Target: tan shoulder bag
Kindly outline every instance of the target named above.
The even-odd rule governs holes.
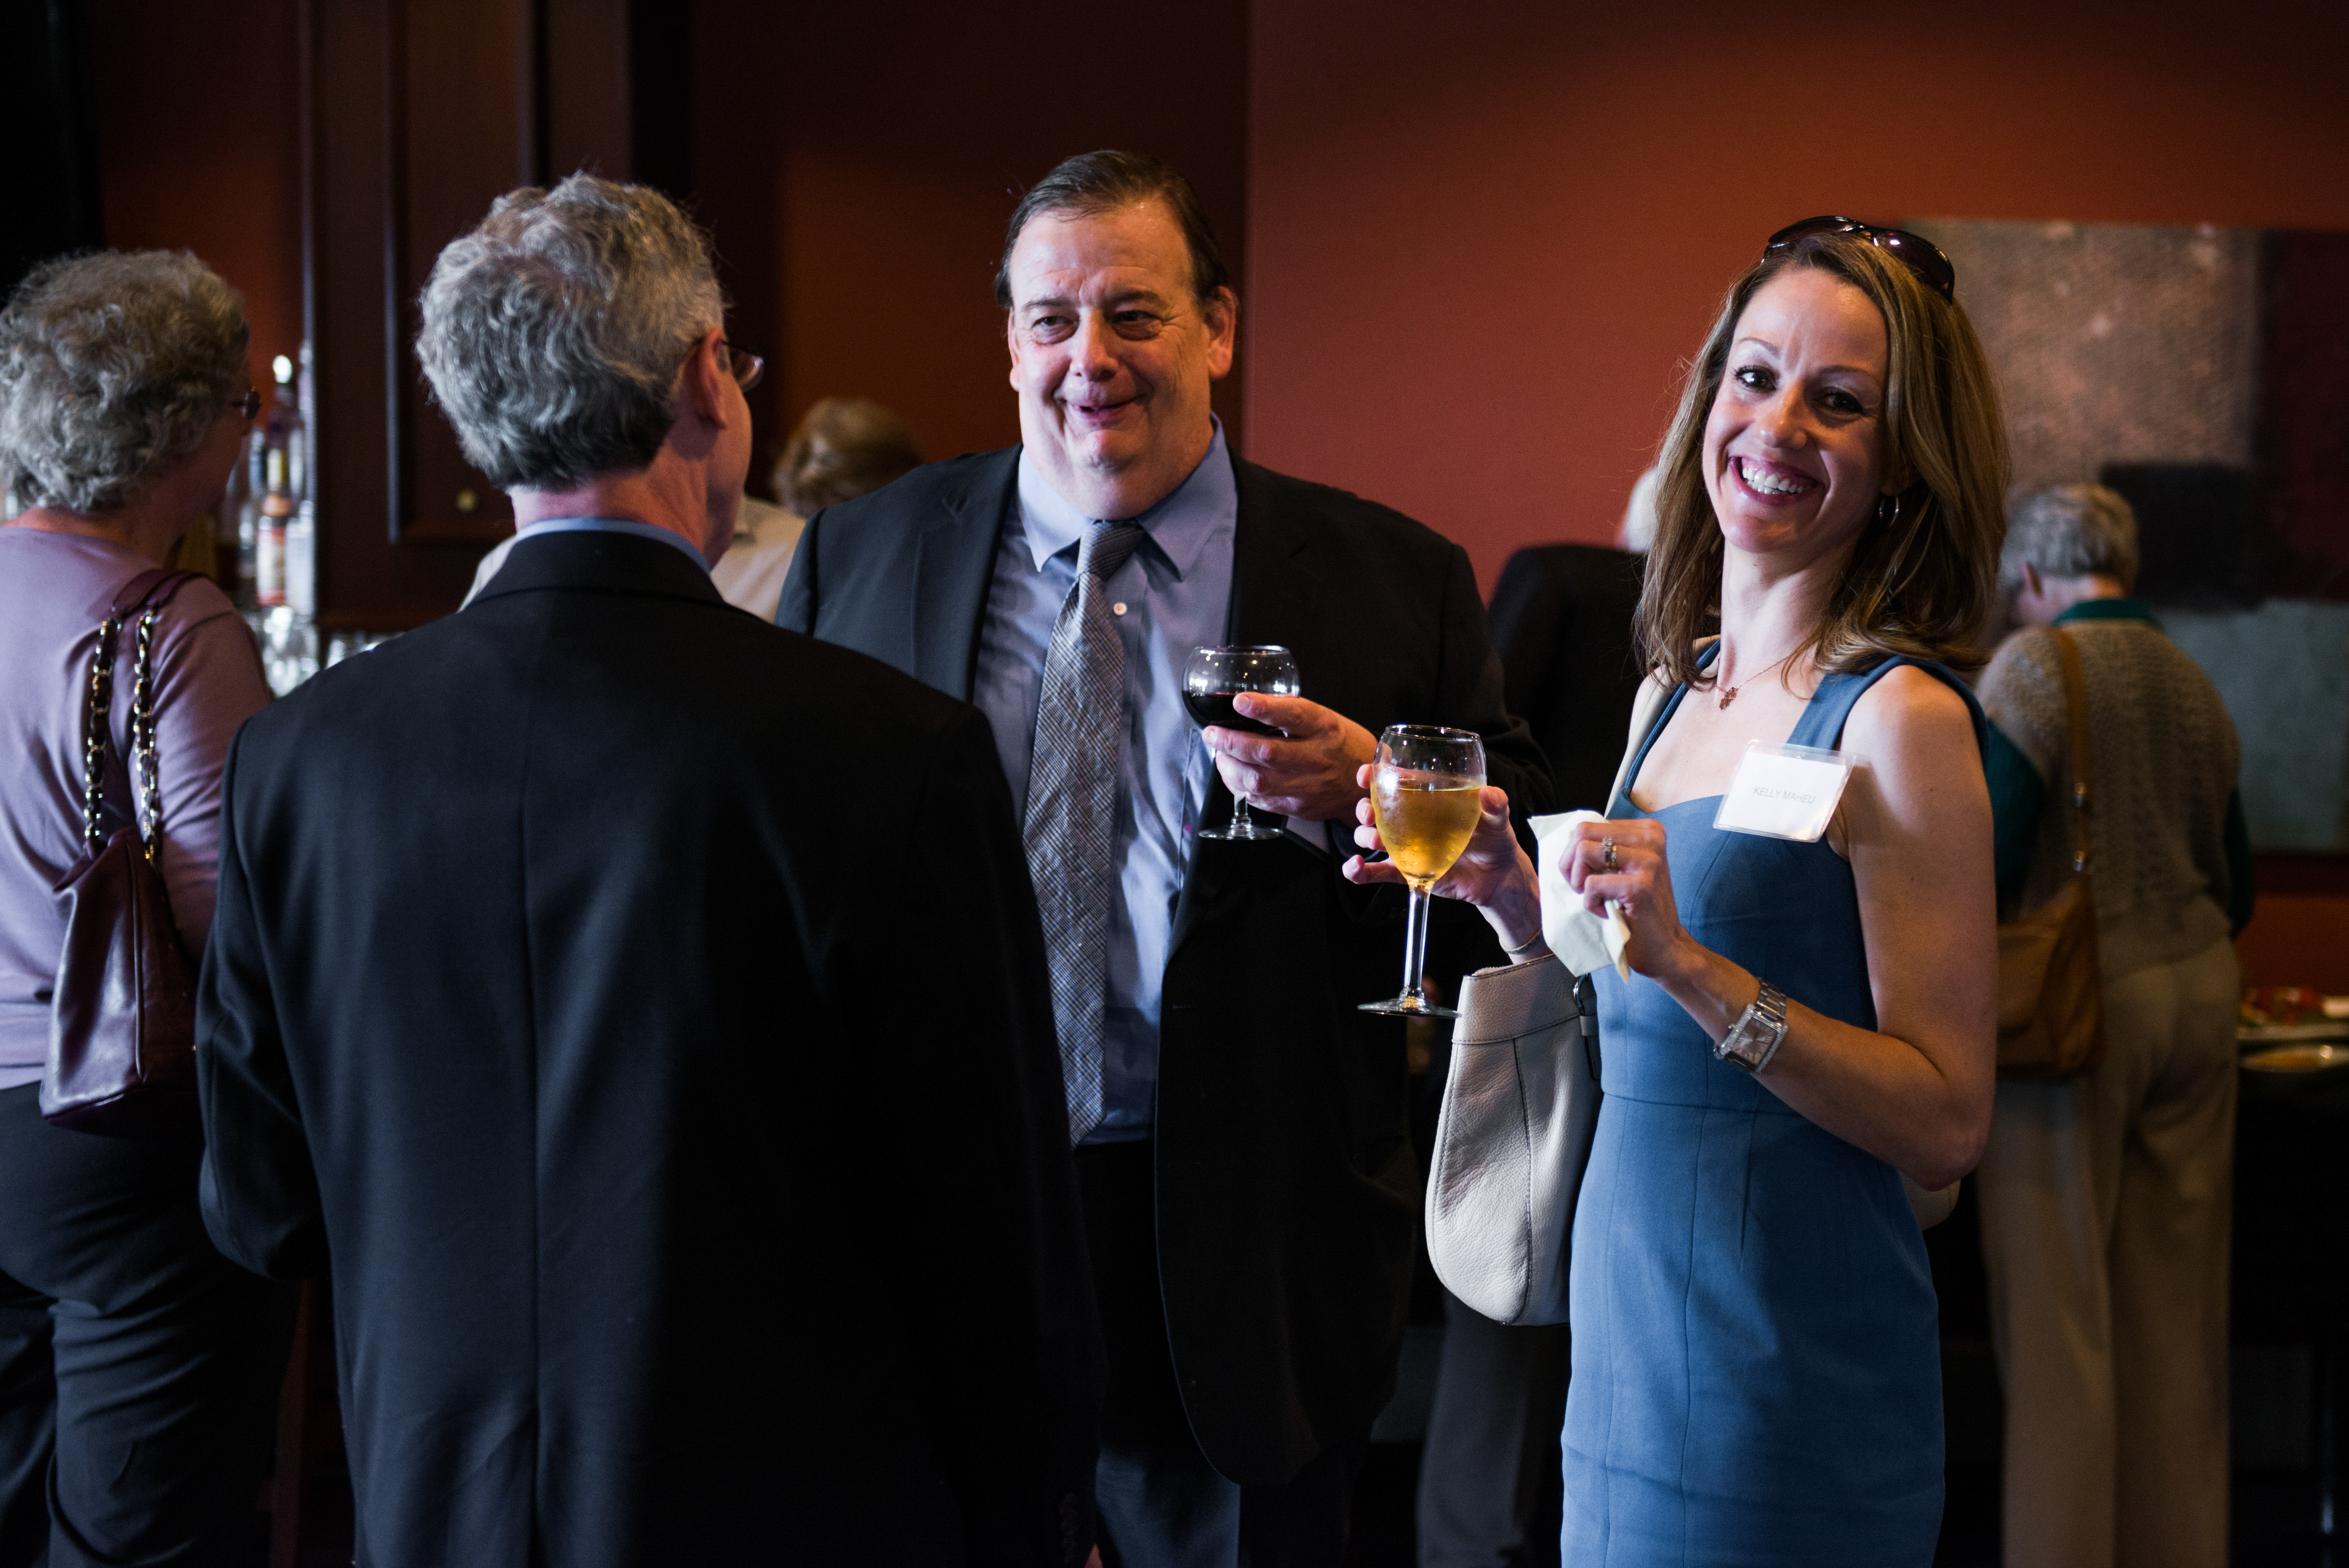
[[[2104,1061],[2098,937],[2089,865],[2092,778],[2086,695],[2077,648],[2070,631],[2054,628],[2065,691],[2073,760],[2074,877],[2060,894],[2042,907],[1999,928],[1998,1068],[2002,1076],[2054,1080],[2093,1070]]]

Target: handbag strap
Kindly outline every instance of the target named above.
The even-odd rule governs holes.
[[[138,773],[130,779],[138,804],[142,846],[150,864],[159,856],[162,828],[152,673],[155,627],[160,610],[196,573],[157,567],[132,578],[116,596],[100,627],[85,701],[82,836],[87,852],[94,855],[103,848],[103,780],[115,753],[110,732],[113,673],[123,622],[131,614],[139,617],[129,742],[130,759]]]
[[[2051,628],[2057,648],[2067,705],[2073,766],[2076,841],[2072,867],[2076,877],[2087,875],[2090,854],[2090,819],[2092,809],[2092,766],[2086,692],[2081,661],[2074,635],[2065,628]]]

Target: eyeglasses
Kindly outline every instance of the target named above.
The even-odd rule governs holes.
[[[764,357],[734,348],[721,337],[719,344],[727,350],[729,370],[745,393],[755,389],[762,379],[766,362]]]
[[[1864,238],[1871,245],[1900,260],[1923,282],[1947,302],[1954,304],[1954,267],[1944,253],[1930,240],[1905,231],[1867,223],[1838,215],[1806,219],[1777,231],[1765,243],[1764,256],[1815,234],[1848,234]]]
[[[248,423],[257,417],[262,406],[262,396],[257,389],[249,389],[242,397],[232,401],[227,405],[228,410],[237,413]]]

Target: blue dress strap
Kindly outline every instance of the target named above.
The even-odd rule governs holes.
[[[1966,704],[1977,739],[1978,755],[1987,757],[1988,730],[1986,716],[1972,690],[1952,671],[1940,663],[1903,656],[1889,658],[1865,672],[1832,672],[1824,678],[1788,739],[1791,743],[1832,750],[1837,748],[1847,717],[1858,700],[1873,684],[1897,668],[1910,666],[1927,672],[1956,691]]]
[[[1607,803],[1606,813],[1612,818],[1619,805],[1628,805],[1630,792],[1638,780],[1648,754],[1686,696],[1689,689],[1683,684],[1675,690],[1661,708],[1641,742],[1630,768],[1624,773],[1621,794]],[[1697,663],[1699,670],[1707,668],[1720,651],[1720,642],[1716,638],[1700,652]]]
[[[1900,656],[1888,659],[1868,671],[1833,672],[1824,677],[1789,737],[1790,743],[1832,750],[1837,748],[1851,709],[1870,686],[1893,670],[1905,665],[1922,670],[1955,691],[1966,704],[1977,739],[1978,754],[1986,760],[1989,742],[1987,718],[1972,690],[1951,670],[1938,662]],[[1640,776],[1647,756],[1689,692],[1683,684],[1666,701],[1642,741],[1624,780],[1623,794],[1607,805],[1610,816],[1628,801],[1629,792]],[[1721,647],[1717,639],[1699,653],[1698,669],[1707,669]]]

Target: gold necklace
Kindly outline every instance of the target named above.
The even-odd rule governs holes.
[[[1741,688],[1733,686],[1724,686],[1718,701],[1718,708],[1724,711],[1737,697]],[[1764,675],[1785,664],[1795,655],[1791,652],[1764,668],[1757,674]],[[1755,677],[1748,677],[1749,683]]]

